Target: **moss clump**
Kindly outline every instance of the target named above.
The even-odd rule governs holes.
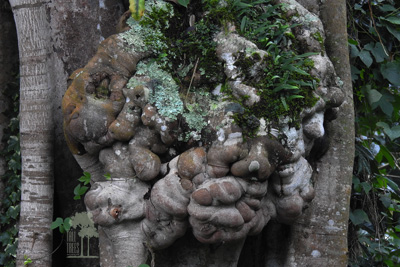
[[[321,49],[321,51],[322,55],[323,55],[325,51],[324,40],[320,32],[315,32],[317,33],[313,33],[312,36],[315,39],[319,42]]]
[[[251,137],[257,132],[252,115],[259,119],[263,118],[273,122],[278,122],[279,118],[285,117],[290,117],[293,125],[299,125],[299,116],[303,108],[313,106],[318,100],[313,93],[317,81],[312,77],[308,73],[314,65],[314,62],[310,59],[297,56],[291,52],[277,54],[272,53],[268,56],[261,57],[258,53],[251,53],[249,56],[243,53],[238,55],[235,66],[240,69],[245,84],[257,89],[257,93],[260,97],[260,101],[254,105],[250,107],[244,105],[246,99],[246,95],[240,99],[235,98],[229,88],[225,86],[225,91],[230,101],[238,103],[243,106],[244,110],[243,114],[234,114],[235,121],[241,128],[245,129],[245,133]],[[254,68],[257,66],[262,69],[255,74]]]
[[[144,16],[141,21],[138,22],[131,17],[126,21],[130,28],[131,29],[120,34],[120,35],[128,44],[133,45],[135,50],[138,52],[150,52],[155,55],[168,50],[169,46],[168,40],[164,33],[170,26],[169,22],[174,16],[174,10],[171,4],[161,1],[146,1],[145,7],[146,11]]]
[[[281,5],[274,5],[271,0],[257,1],[246,0],[236,1],[229,0],[225,3],[218,0],[192,0],[187,9],[161,1],[146,1],[146,13],[141,21],[128,20],[131,30],[123,34],[123,38],[134,45],[138,51],[150,52],[153,61],[138,64],[137,75],[146,75],[151,78],[153,91],[150,101],[158,108],[161,115],[173,119],[181,115],[185,119],[188,130],[198,133],[207,125],[206,118],[211,103],[205,101],[196,103],[196,97],[186,97],[201,92],[210,92],[219,83],[223,84],[226,78],[223,63],[219,61],[216,55],[216,46],[214,36],[233,22],[241,35],[257,44],[259,48],[268,52],[268,57],[253,51],[238,52],[235,66],[243,72],[242,83],[256,88],[261,100],[251,107],[244,106],[246,96],[239,100],[233,97],[229,88],[224,88],[229,100],[241,105],[245,111],[233,115],[237,124],[251,135],[255,134],[259,125],[259,119],[264,118],[268,121],[277,121],[284,116],[290,117],[295,124],[303,108],[313,106],[317,100],[313,94],[316,80],[307,73],[313,66],[313,61],[287,50],[294,38],[290,25],[286,19]],[[131,88],[142,83],[134,78],[129,81]],[[194,18],[195,24],[189,23],[190,18]],[[178,94],[183,94],[182,101]]]
[[[189,25],[190,14],[202,14],[204,10],[201,1],[193,1],[186,11],[179,6],[162,2],[155,5],[146,0],[146,13],[142,20],[137,22],[129,18],[128,24],[132,29],[122,35],[124,39],[134,43],[139,52],[149,52],[154,59],[144,64],[138,63],[136,75],[145,75],[151,78],[154,93],[149,100],[158,108],[160,115],[173,119],[181,115],[186,123],[187,130],[199,134],[207,124],[205,120],[206,112],[209,108],[209,101],[199,101],[195,103],[189,103],[199,96],[186,97],[193,93],[197,94],[210,91],[215,87],[215,83],[221,83],[225,78],[223,71],[223,63],[218,60],[216,54],[216,43],[213,36],[221,29],[209,15],[195,18],[195,25]],[[132,78],[127,85],[132,88],[143,83],[138,79]],[[184,96],[182,101],[179,97],[179,93]],[[190,101],[184,105],[183,101]]]

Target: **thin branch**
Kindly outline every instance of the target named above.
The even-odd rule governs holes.
[[[390,56],[386,49],[386,47],[384,45],[380,35],[376,27],[375,20],[373,16],[372,8],[371,4],[371,0],[369,0],[368,3],[369,8],[370,12],[371,19],[373,24],[373,26],[378,36],[380,42],[386,55],[389,57]]]
[[[199,58],[197,58],[196,64],[195,64],[193,72],[189,86],[187,92],[186,97],[186,99],[190,91],[192,83],[194,79],[198,64],[199,60]]]

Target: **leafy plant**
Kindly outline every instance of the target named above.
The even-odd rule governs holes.
[[[5,186],[4,191],[4,199],[2,199],[2,205],[0,215],[0,227],[1,231],[0,236],[0,266],[11,267],[15,266],[15,260],[18,241],[18,229],[17,224],[19,217],[20,207],[21,185],[21,162],[18,111],[19,113],[19,77],[16,77],[14,82],[7,84],[6,88],[3,92],[7,98],[11,100],[9,109],[4,112],[5,117],[10,118],[8,126],[3,132],[3,140],[6,144],[1,153],[5,160],[7,165],[7,169],[5,173],[1,178]]]
[[[24,266],[25,266],[33,262],[32,259],[25,255],[24,256]]]
[[[61,234],[65,233],[65,232],[70,230],[71,226],[71,219],[68,217],[64,219],[60,217],[59,217],[54,221],[53,221],[50,227],[53,230],[57,228],[58,228]]]
[[[178,0],[178,3],[183,6],[187,8],[188,4],[189,4],[190,0]]]
[[[81,199],[81,195],[82,196],[88,191],[89,187],[87,186],[90,182],[91,176],[91,174],[87,172],[84,172],[82,176],[77,180],[83,184],[78,184],[74,189],[74,200],[75,200]]]
[[[349,22],[349,43],[356,114],[357,137],[350,219],[349,234],[350,266],[398,266],[400,262],[400,194],[399,186],[400,182],[399,158],[400,154],[400,129],[399,125],[400,97],[399,93],[400,83],[400,59],[399,55],[400,41],[400,6],[398,1],[388,0],[370,1],[348,0]]]
[[[317,99],[311,93],[315,89],[318,81],[312,77],[309,72],[314,63],[308,57],[319,53],[307,53],[303,54],[290,45],[294,40],[294,36],[291,29],[300,25],[291,24],[285,16],[281,5],[276,5],[273,1],[267,0],[260,0],[256,1],[246,0],[232,0],[232,6],[234,15],[240,34],[257,44],[258,47],[268,52],[268,57],[262,58],[256,53],[248,57],[240,58],[235,65],[245,74],[249,81],[245,83],[258,89],[258,93],[261,98],[260,102],[250,108],[243,106],[245,110],[242,114],[234,114],[235,120],[250,135],[257,129],[257,125],[248,125],[249,120],[251,123],[251,116],[255,115],[259,118],[263,117],[272,121],[279,117],[286,116],[290,117],[295,124],[301,109],[308,106],[312,106]],[[263,72],[254,79],[251,78],[251,68],[255,62],[262,60],[266,61],[266,66]],[[233,98],[229,100],[242,104],[244,101]]]

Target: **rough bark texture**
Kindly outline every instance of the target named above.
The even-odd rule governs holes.
[[[122,1],[112,0],[73,0],[69,1],[55,0],[50,3],[50,25],[53,49],[51,57],[53,62],[54,98],[52,109],[54,118],[55,144],[54,160],[55,192],[54,200],[55,217],[71,217],[77,212],[85,211],[83,200],[81,201],[73,200],[73,189],[79,183],[77,179],[82,175],[82,170],[79,166],[67,147],[62,129],[61,100],[65,92],[68,76],[76,69],[86,64],[95,52],[100,42],[114,33],[119,18],[125,10]],[[53,255],[53,266],[98,266],[98,259],[66,259],[66,247],[64,241],[61,247]],[[56,230],[52,247],[56,248],[61,242],[61,235]]]
[[[284,149],[280,143],[261,136],[242,144],[242,129],[229,123],[217,132],[217,126],[230,119],[225,109],[207,115],[214,120],[217,116],[221,121],[208,122],[207,129],[213,134],[200,140],[199,148],[177,150],[181,154],[173,159],[159,160],[178,140],[172,129],[177,130],[176,114],[166,109],[179,110],[180,99],[174,102],[171,91],[174,85],[164,84],[169,74],[164,72],[157,79],[152,76],[161,71],[143,59],[153,52],[141,48],[144,39],[137,30],[137,24],[131,24],[130,37],[115,35],[105,40],[96,54],[85,67],[74,72],[71,84],[63,99],[64,129],[69,147],[84,170],[95,165],[87,163],[100,161],[98,173],[93,177],[94,186],[84,199],[95,222],[102,226],[107,242],[100,241],[107,251],[106,265],[112,260],[111,265],[127,264],[130,257],[135,258],[134,265],[143,262],[145,252],[136,256],[138,249],[119,238],[114,238],[116,228],[119,236],[128,237],[133,221],[144,220],[133,242],[150,244],[149,248],[162,249],[170,245],[185,232],[189,222],[196,240],[209,245],[188,249],[205,255],[205,266],[236,266],[244,237],[248,234],[257,234],[271,218],[277,222],[290,224],[299,219],[291,228],[277,224],[271,225],[268,231],[265,266],[313,266],[317,264],[340,264],[346,261],[345,253],[336,253],[339,242],[341,248],[346,246],[347,207],[349,190],[347,184],[342,188],[338,179],[351,173],[351,159],[344,159],[336,151],[349,146],[335,135],[334,131],[328,131],[335,143],[327,155],[318,162],[311,156],[315,145],[324,135],[325,129],[332,129],[329,119],[323,120],[342,103],[343,98],[337,77],[322,44],[325,34],[321,20],[295,1],[281,0],[287,7],[288,14],[297,14],[291,18],[291,23],[302,25],[294,31],[302,52],[320,52],[310,57],[314,64],[311,73],[319,82],[315,92],[321,97],[313,107],[302,111],[301,125],[297,128],[281,123],[278,130],[284,132],[288,139]],[[237,77],[242,74],[235,66],[235,55],[252,49],[263,55],[254,44],[237,35],[232,29],[216,35],[216,55],[222,63],[234,97],[249,96],[244,105],[250,106],[261,101],[256,88],[249,87]],[[187,253],[169,265],[180,266],[204,264],[192,253]],[[101,172],[109,172],[112,178],[121,179],[123,190],[117,190],[101,176]],[[151,102],[148,97],[164,90],[171,101]],[[314,186],[320,191],[313,204],[307,205],[315,196],[310,180],[314,171]],[[319,248],[318,243],[332,235],[332,242]],[[306,1],[307,9],[317,12],[317,6],[312,7],[312,1]],[[127,80],[132,74],[134,85],[125,86]],[[284,240],[279,240],[281,231],[289,231]],[[259,65],[266,67],[262,60],[254,63],[256,72]],[[154,179],[155,183],[148,184],[151,191],[147,193],[145,184]],[[168,166],[166,171],[161,171],[161,162]],[[266,155],[276,155],[276,161]],[[290,154],[278,153],[287,149]],[[198,146],[193,138],[191,146]],[[305,209],[308,216],[300,216]],[[157,260],[157,265],[168,264]],[[133,187],[128,186],[128,181],[132,181]],[[269,178],[268,191],[265,182]],[[112,253],[106,248],[112,245]],[[148,200],[142,208],[143,199]],[[151,83],[155,78],[159,84]],[[313,171],[310,164],[315,164]]]
[[[327,153],[315,166],[317,173],[315,180],[316,196],[303,217],[291,229],[289,247],[284,266],[347,266],[347,233],[352,172],[354,153],[354,121],[352,91],[346,29],[346,0],[336,1],[330,0],[320,5],[321,9],[320,17],[324,24],[327,39],[325,43],[326,51],[335,67],[337,73],[343,82],[346,98],[339,111],[338,118],[326,125],[331,138],[331,146]],[[309,1],[305,1],[312,6]]]
[[[3,114],[9,106],[10,100],[5,93],[8,88],[7,84],[14,81],[18,71],[18,45],[14,21],[11,9],[7,3],[4,3],[4,6],[0,6],[0,82],[0,140],[3,140],[3,130],[9,124],[9,119]],[[5,173],[7,168],[6,163],[3,157],[0,157],[0,177]],[[3,193],[4,185],[0,178],[0,209],[2,205],[1,202],[4,197]],[[0,150],[4,150],[5,143],[0,143]]]
[[[20,59],[20,126],[22,163],[21,208],[19,230],[19,243],[17,257],[17,265],[22,267],[25,255],[33,260],[32,266],[51,266],[52,238],[52,232],[49,227],[52,221],[53,207],[53,138],[52,97],[53,87],[51,82],[49,57],[51,52],[49,25],[47,13],[47,2],[35,0],[10,1],[12,7],[17,28]]]
[[[351,116],[351,87],[349,81],[349,71],[346,58],[347,48],[345,29],[345,16],[344,1],[337,2],[332,0],[322,6],[334,5],[324,9],[329,11],[341,9],[339,18],[330,13],[324,21],[327,31],[327,51],[333,62],[340,56],[345,56],[340,61],[340,67],[336,66],[339,75],[345,83],[347,94],[345,110],[332,125],[324,125],[332,130],[332,147],[316,168],[320,173],[315,177],[317,196],[300,221],[292,227],[269,223],[263,234],[253,238],[258,254],[245,247],[238,266],[318,266],[324,264],[330,266],[345,266],[346,260],[345,251],[339,251],[336,247],[346,248],[346,236],[348,212],[348,196],[350,192],[350,181],[352,161],[353,120]],[[47,50],[47,56],[35,57],[35,63],[30,62],[30,66],[37,64],[47,67],[48,60],[52,61],[52,69],[44,71],[43,79],[50,72],[52,87],[49,82],[41,82],[44,88],[54,88],[54,101],[49,110],[54,113],[56,138],[55,165],[56,187],[57,191],[56,200],[57,209],[61,210],[59,216],[64,217],[71,216],[73,212],[84,209],[83,204],[74,202],[71,206],[76,180],[82,172],[66,148],[62,135],[60,104],[66,85],[67,78],[72,71],[84,65],[94,54],[99,41],[111,34],[122,11],[122,5],[116,1],[74,0],[70,2],[56,0],[49,4],[50,26],[46,32],[51,32],[52,40],[45,34],[40,35],[41,38],[49,38],[43,43],[52,44],[52,50]],[[238,243],[234,246],[222,244],[211,245],[199,244],[189,232],[184,238],[180,239],[168,249],[157,253],[156,258],[157,266],[234,266],[237,262],[242,243]],[[29,8],[41,16],[44,24],[49,23],[45,18],[44,6],[38,1],[14,1],[15,16],[22,18]],[[65,261],[65,255],[60,255],[61,260],[56,260],[55,266],[96,266],[97,260]],[[37,247],[42,235],[29,236],[24,243],[30,250],[23,253],[35,260],[35,256],[30,251],[38,252]],[[51,135],[37,135],[31,145],[44,145],[35,155],[51,148],[43,144]],[[312,0],[302,0],[301,3],[312,12],[317,12],[319,4]],[[20,37],[35,31],[28,27],[25,33],[23,28],[18,30]],[[330,39],[340,41],[341,49],[337,49]],[[22,131],[22,143],[30,139]],[[103,237],[102,247],[110,246]],[[41,221],[41,226],[50,224],[51,220],[47,222]],[[99,234],[105,237],[107,233],[102,229]],[[103,255],[111,260],[115,255]],[[31,117],[31,122],[36,123],[40,121]],[[28,73],[24,72],[24,78],[34,73]],[[51,103],[50,98],[46,98],[47,103]],[[43,262],[36,266],[46,266]],[[31,95],[27,100],[34,101]],[[334,31],[328,26],[333,25]],[[25,50],[30,46],[24,45]],[[24,5],[32,2],[36,4]],[[35,78],[36,84],[40,81]],[[113,228],[107,232],[112,233]],[[27,42],[34,39],[28,38]],[[37,21],[32,24],[38,25]],[[32,112],[29,117],[36,113]],[[333,23],[327,20],[332,19]]]

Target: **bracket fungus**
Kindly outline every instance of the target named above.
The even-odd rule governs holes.
[[[101,43],[97,52],[85,67],[74,72],[70,78],[70,84],[62,103],[65,137],[72,152],[85,171],[94,172],[91,188],[85,198],[86,207],[93,215],[93,219],[108,236],[118,233],[126,241],[111,237],[111,250],[120,250],[124,241],[124,251],[136,249],[137,260],[111,259],[118,265],[138,265],[145,258],[143,248],[131,247],[127,243],[146,244],[153,250],[166,248],[190,229],[199,242],[209,244],[227,242],[242,242],[246,236],[258,234],[271,219],[288,225],[301,216],[304,208],[314,197],[311,162],[307,160],[317,141],[325,136],[324,121],[334,119],[335,110],[343,103],[343,94],[332,64],[323,51],[323,44],[311,37],[316,33],[324,39],[324,30],[320,20],[294,1],[283,1],[291,23],[299,23],[297,14],[314,17],[309,21],[302,21],[302,25],[293,27],[293,33],[299,44],[301,53],[313,52],[306,57],[311,62],[308,74],[316,85],[307,89],[307,96],[316,100],[301,107],[295,119],[285,114],[272,118],[269,110],[264,110],[268,101],[260,84],[271,63],[271,54],[237,33],[233,21],[211,32],[205,31],[213,41],[209,49],[214,55],[212,65],[220,65],[220,71],[213,73],[201,66],[208,52],[198,55],[195,49],[180,54],[171,48],[183,46],[179,37],[196,33],[176,33],[174,26],[179,27],[176,5],[160,1],[146,1],[145,23],[128,20],[123,33],[112,35]],[[165,21],[150,23],[159,14],[164,14]],[[209,13],[205,12],[197,20],[200,26]],[[106,180],[100,173],[110,173],[111,181]],[[172,49],[168,56],[163,52],[165,48]],[[295,70],[301,74],[305,71]]]

